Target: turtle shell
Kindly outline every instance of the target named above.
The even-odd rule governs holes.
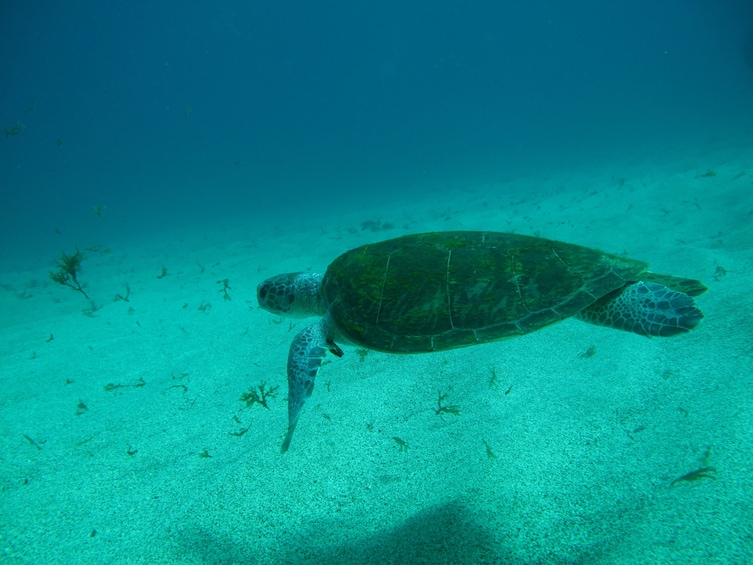
[[[328,305],[330,318],[345,337],[354,343],[373,349],[391,352],[425,352],[466,346],[529,333],[573,315],[602,297],[636,280],[648,268],[646,263],[579,246],[531,236],[490,232],[456,231],[416,234],[362,246],[342,254],[328,267],[322,283],[322,294]]]

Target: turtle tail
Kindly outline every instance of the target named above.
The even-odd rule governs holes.
[[[632,332],[640,335],[668,337],[688,332],[696,327],[704,317],[703,313],[696,307],[693,298],[687,294],[658,283],[641,281],[627,286],[615,293],[609,294],[578,313],[576,317],[594,324]]]

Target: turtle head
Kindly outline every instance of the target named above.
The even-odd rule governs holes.
[[[257,286],[257,300],[261,308],[270,312],[290,317],[306,317],[314,315],[323,315],[326,309],[323,305],[320,289],[323,275],[307,272],[285,273],[265,280]]]

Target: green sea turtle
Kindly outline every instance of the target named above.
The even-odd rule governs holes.
[[[303,329],[292,341],[287,362],[289,427],[281,449],[287,451],[304,402],[311,395],[318,370],[328,350],[339,357],[343,355],[337,341],[391,353],[431,352],[472,345],[523,335],[572,316],[599,325],[650,336],[671,336],[687,332],[698,326],[703,316],[691,297],[708,290],[700,281],[649,272],[644,262],[583,247],[537,237],[505,233],[466,231],[414,234],[359,247],[337,257],[323,274],[305,272],[282,274],[263,281],[257,288],[257,300],[263,309],[286,316],[322,316],[321,320]]]

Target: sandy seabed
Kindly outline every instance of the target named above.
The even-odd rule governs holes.
[[[0,555],[5,563],[359,563],[753,563],[753,148],[708,146],[692,154],[675,154],[538,178],[478,179],[406,190],[404,201],[364,205],[331,217],[289,218],[163,234],[159,239],[126,245],[92,241],[80,277],[92,301],[49,280],[52,257],[37,268],[0,274],[0,430]],[[702,279],[711,289],[696,301],[707,317],[695,332],[671,339],[651,339],[569,320],[521,338],[441,353],[401,356],[345,348],[344,359],[329,358],[305,407],[289,453],[279,454],[287,420],[285,361],[292,336],[311,320],[283,320],[256,307],[255,290],[260,280],[280,272],[324,269],[339,253],[359,245],[412,232],[475,229],[535,234],[647,260],[655,271]],[[279,389],[266,408],[241,402],[241,394],[262,382]],[[440,390],[460,414],[435,414]],[[675,479],[705,466],[715,469],[694,481]],[[224,300],[222,279],[231,285]]]

